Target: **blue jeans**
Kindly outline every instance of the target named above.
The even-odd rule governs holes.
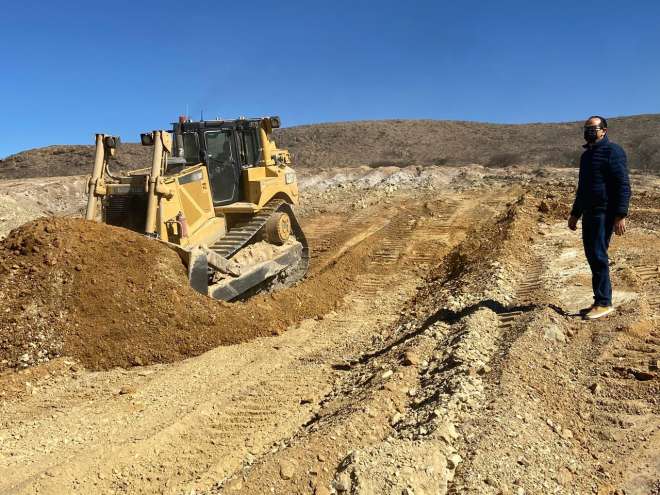
[[[612,306],[612,290],[609,271],[608,249],[613,230],[614,216],[603,211],[590,211],[583,214],[582,223],[582,235],[585,254],[592,273],[592,285],[594,296],[594,304],[600,306]]]

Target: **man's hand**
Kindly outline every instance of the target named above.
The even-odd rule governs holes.
[[[573,231],[575,231],[577,228],[578,217],[574,216],[575,215],[570,215],[568,219],[568,228]]]
[[[626,226],[625,217],[615,217],[614,222],[614,232],[618,235],[620,236],[626,233]]]

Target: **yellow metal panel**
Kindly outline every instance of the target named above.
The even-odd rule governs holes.
[[[189,245],[194,244],[196,239],[213,237],[213,228],[220,228],[224,229],[224,223],[220,227],[215,223],[208,221],[216,217],[215,216],[206,168],[201,166],[187,168],[179,174],[167,178],[165,184],[173,193],[171,198],[161,197],[159,208],[159,232],[162,239],[177,243],[176,239],[169,239],[168,226],[176,231],[177,237],[180,233],[178,229],[173,223],[180,211],[184,215],[188,225],[189,235],[187,239],[177,239],[182,245]]]
[[[254,167],[244,170],[243,174],[244,193],[247,200],[260,206],[264,205],[272,198],[278,195],[284,195],[294,204],[298,204],[299,199],[297,181],[295,177],[295,172],[290,167],[276,166],[268,166],[266,167]]]

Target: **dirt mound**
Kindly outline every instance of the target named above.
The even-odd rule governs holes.
[[[0,290],[0,370],[9,367],[22,368],[60,356],[70,356],[81,361],[85,366],[94,369],[172,361],[199,354],[217,345],[242,341],[262,335],[270,335],[284,329],[291,319],[285,312],[263,302],[271,296],[264,296],[244,304],[229,304],[211,300],[188,287],[185,270],[178,256],[164,245],[123,229],[77,219],[41,218],[14,230],[0,245],[2,256]]]
[[[244,302],[226,303],[207,298],[189,287],[185,270],[177,254],[164,245],[128,230],[74,218],[41,218],[13,230],[0,244],[0,371],[7,368],[25,368],[61,356],[73,357],[89,369],[106,369],[118,366],[125,367],[176,361],[200,354],[219,345],[240,343],[258,337],[279,334],[293,323],[324,314],[339,304],[351,282],[355,259],[347,257],[332,270],[311,276],[313,287],[323,287],[323,291],[311,290],[302,283],[285,291],[261,294]]]
[[[209,310],[209,302],[186,286],[186,274],[178,256],[165,246],[124,230],[76,219],[59,219],[51,218],[34,221],[14,230],[2,244],[3,256],[2,270],[4,277],[0,285],[1,328],[0,357],[4,366],[24,366],[44,361],[59,355],[72,355],[93,367],[117,364],[141,364],[145,361],[169,360],[176,356],[199,353],[213,341],[213,312]]]

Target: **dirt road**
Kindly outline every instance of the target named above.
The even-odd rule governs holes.
[[[458,181],[444,190],[404,187],[388,179],[380,193],[363,193],[355,181],[317,190],[320,199],[308,203],[304,221],[314,252],[312,273],[296,290],[323,298],[329,274],[347,283],[347,292],[328,312],[297,322],[281,335],[214,349],[200,356],[176,363],[92,372],[65,358],[1,378],[0,388],[6,396],[0,406],[0,492],[13,494],[108,493],[356,493],[409,493],[658,493],[660,440],[658,300],[660,233],[652,228],[633,227],[627,237],[614,243],[613,267],[618,313],[604,321],[587,325],[573,315],[589,298],[588,269],[582,259],[578,237],[563,228],[562,184],[544,178],[545,187],[529,183],[533,178],[493,178],[458,172],[437,181]],[[649,201],[660,196],[652,184]]]

